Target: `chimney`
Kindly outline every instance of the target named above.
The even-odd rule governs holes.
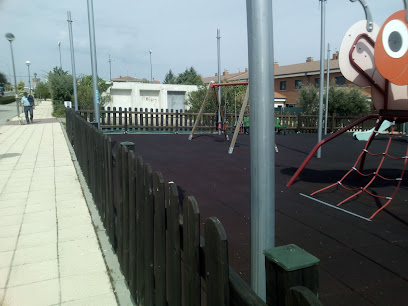
[[[333,56],[332,59],[334,60],[338,60],[339,58],[339,53],[337,50],[334,54],[333,52]]]
[[[278,62],[274,62],[274,69],[278,67],[279,67],[279,63]]]
[[[313,62],[313,57],[307,57],[306,62]]]
[[[223,76],[225,76],[229,74],[229,72],[230,71],[226,70],[223,72]]]
[[[248,71],[248,68],[245,68],[245,73],[249,72]]]

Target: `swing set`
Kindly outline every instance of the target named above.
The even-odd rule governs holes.
[[[221,108],[221,100],[217,92],[217,88],[224,86],[234,86],[243,85],[247,85],[245,96],[242,104],[241,109],[238,120],[235,123],[235,128],[233,136],[228,152],[231,155],[235,146],[236,140],[240,131],[240,128],[243,121],[245,111],[248,104],[249,96],[249,82],[218,83],[211,82],[206,94],[198,115],[188,139],[192,140],[201,118],[208,100],[209,95],[212,89],[214,90],[218,104],[218,111],[222,120],[218,122],[218,131],[222,131],[226,139],[229,140],[227,129],[226,118],[226,114],[224,115]],[[236,95],[236,91],[234,89],[234,95]]]

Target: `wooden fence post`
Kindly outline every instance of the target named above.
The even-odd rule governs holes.
[[[194,197],[190,196],[183,200],[183,245],[184,261],[183,259],[184,267],[183,273],[184,293],[184,305],[200,306],[201,300],[201,288],[200,265],[199,257],[200,239],[200,215],[198,205]]]
[[[113,111],[112,115],[113,119],[112,117],[113,121],[113,124],[116,128],[117,124],[117,114],[116,107],[113,107]]]
[[[177,306],[181,305],[181,269],[180,271],[181,264],[180,239],[179,206],[179,201],[177,187],[173,181],[166,184],[167,223],[167,248],[166,252],[167,256],[167,275],[168,297],[168,306]],[[208,304],[212,306],[217,304]]]
[[[120,182],[121,163],[120,144],[116,143],[113,150],[113,190],[114,212],[114,217],[115,215],[114,222],[114,248],[119,260],[121,260],[121,246],[122,248],[121,242],[122,240],[120,228],[120,223],[121,219],[120,215],[121,197],[122,196]]]
[[[176,112],[176,122],[175,133],[178,134],[179,122],[179,113],[177,109]]]
[[[303,286],[309,288],[316,296],[318,289],[318,267],[319,259],[318,259],[297,246],[293,244],[277,247],[275,247],[264,251],[266,262],[266,301],[268,305],[286,305],[285,298],[289,293],[291,287],[298,286]]]
[[[129,288],[132,296],[136,300],[135,288],[136,268],[135,252],[136,250],[136,208],[135,204],[136,194],[136,159],[135,154],[132,149],[128,154],[128,167],[129,189],[129,253]]]
[[[219,220],[215,217],[210,217],[205,222],[204,230],[205,234],[205,271],[207,291],[207,305],[213,305],[226,306],[230,305],[229,300],[229,269],[228,254],[227,237],[224,229]]]
[[[143,215],[144,223],[143,235],[144,241],[144,269],[145,291],[144,293],[145,297],[143,305],[150,306],[154,305],[154,265],[153,267],[154,259],[154,245],[153,241],[154,235],[154,211],[153,188],[153,183],[152,170],[150,164],[144,164],[144,210],[143,208],[144,217]]]
[[[332,133],[335,132],[336,122],[336,114],[333,113],[332,117],[332,121],[331,130]]]
[[[127,133],[128,131],[128,114],[126,106],[124,109],[124,133]]]
[[[155,305],[166,305],[166,230],[165,195],[164,179],[160,172],[155,172],[153,176],[154,208],[155,206],[154,219],[154,263],[155,285]]]
[[[122,163],[121,174],[122,188],[121,190],[122,194],[121,211],[120,215],[121,217],[121,224],[120,224],[122,240],[122,258],[121,265],[125,278],[128,283],[129,279],[129,180],[128,173],[129,175],[128,166],[128,153],[129,151],[128,146],[134,145],[129,143],[122,142],[121,144],[122,148],[121,153],[121,159]]]
[[[143,266],[144,268],[143,243],[143,207],[144,195],[143,190],[144,184],[143,179],[144,165],[143,160],[140,156],[136,156],[136,170],[137,174],[136,179],[136,221],[135,219],[136,227],[136,247],[135,252],[136,266],[136,280],[135,284],[136,302],[137,305],[144,305],[144,273]]]
[[[302,124],[302,115],[299,113],[298,112],[297,119],[297,132],[301,132]]]

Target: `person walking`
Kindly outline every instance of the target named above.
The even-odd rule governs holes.
[[[22,111],[24,111],[27,124],[29,124],[31,119],[31,123],[33,123],[33,104],[29,101],[27,92],[24,92],[21,101],[22,107]],[[30,113],[30,119],[28,114],[28,113]]]

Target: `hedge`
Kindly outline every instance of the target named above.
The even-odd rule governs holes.
[[[14,94],[13,96],[0,96],[0,105],[7,104],[11,103],[16,101],[15,98]]]

